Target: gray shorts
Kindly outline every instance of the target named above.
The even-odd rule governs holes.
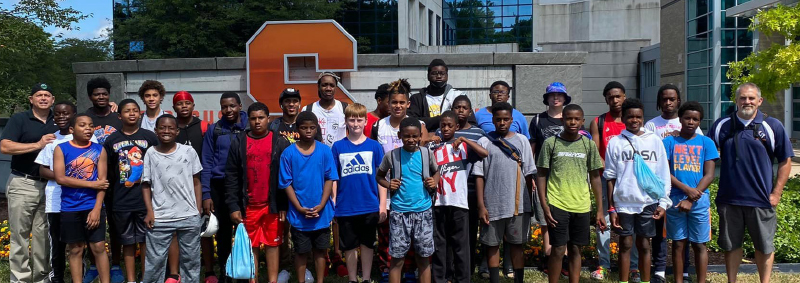
[[[531,220],[533,224],[537,224],[541,226],[547,226],[546,220],[544,214],[541,201],[540,202],[538,194],[535,190],[533,193],[533,198],[531,210]],[[543,204],[546,205],[548,204]]]
[[[774,208],[765,208],[751,207],[723,204],[718,204],[717,209],[719,216],[719,229],[718,244],[720,248],[726,251],[734,250],[742,247],[745,229],[746,228],[751,238],[756,250],[766,254],[770,254],[774,252],[774,236],[776,232],[777,224],[776,212]]]
[[[390,233],[389,255],[393,258],[404,258],[409,250],[413,242],[416,255],[422,257],[429,257],[435,252],[434,241],[434,222],[432,209],[430,209],[420,212],[402,212],[390,211],[389,227]]]
[[[481,228],[480,241],[483,245],[492,246],[499,246],[502,240],[507,242],[510,244],[523,244],[528,241],[531,224],[531,215],[528,213],[519,214],[519,215],[492,221],[487,225],[481,222]]]
[[[656,227],[655,220],[653,217],[654,213],[658,208],[658,204],[652,204],[645,207],[641,213],[637,214],[617,213],[618,217],[618,221],[622,229],[614,228],[615,233],[621,236],[633,236],[634,234],[647,238],[652,238],[656,236]]]

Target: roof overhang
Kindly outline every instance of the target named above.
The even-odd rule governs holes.
[[[795,5],[799,0],[754,0],[726,9],[726,17],[751,17],[755,15],[759,10],[763,9],[767,9],[776,6],[777,4],[790,5]]]

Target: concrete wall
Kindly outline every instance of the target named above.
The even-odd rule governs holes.
[[[583,65],[587,59],[587,52],[562,52],[512,53],[497,52],[492,53],[441,54],[375,54],[358,56],[359,71],[341,74],[343,84],[357,102],[363,103],[370,109],[375,108],[374,92],[378,85],[402,78],[408,78],[412,88],[416,90],[427,85],[426,68],[430,61],[436,58],[444,59],[449,65],[449,84],[467,92],[476,108],[488,106],[488,87],[495,80],[505,80],[515,87],[511,100],[523,114],[532,114],[545,110],[540,98],[547,84],[554,81],[564,81],[576,104],[582,101],[582,88],[574,88],[583,85]],[[247,88],[245,64],[245,57],[213,58],[144,60],[74,63],[73,69],[78,79],[76,87],[79,93],[85,93],[85,83],[93,77],[101,75],[109,78],[113,84],[111,98],[114,102],[126,98],[139,99],[136,92],[144,80],[158,80],[164,84],[167,94],[161,109],[172,110],[172,95],[181,89],[193,93],[199,117],[211,122],[216,121],[219,115],[218,95],[226,91],[238,91],[246,107],[252,102],[245,93]],[[86,95],[78,95],[79,110],[87,109],[91,105]],[[280,110],[271,109],[274,113]]]
[[[569,0],[534,0],[534,46],[541,42],[550,42],[603,40],[649,39],[651,44],[659,43],[660,37],[660,4],[658,0],[585,0],[581,1]]]
[[[661,38],[660,42],[661,62],[661,84],[671,83],[679,87],[682,93],[686,92],[684,81],[685,66],[684,62],[686,58],[685,49],[686,38],[685,35],[685,2],[680,0],[661,0],[661,18],[665,20],[661,26]]]
[[[582,68],[581,91],[585,94],[582,99],[582,106],[587,117],[593,117],[608,111],[601,91],[609,81],[618,81],[626,87],[626,94],[631,97],[636,97],[638,92],[638,61],[640,48],[651,45],[649,38],[639,40],[608,40],[561,42],[543,42],[539,44],[547,52],[582,51],[588,52],[586,63]],[[574,89],[573,85],[567,84],[568,89]]]
[[[400,0],[398,3],[398,49],[416,52],[419,46],[434,46],[442,44],[442,32],[443,28],[441,24],[442,14],[442,0]]]

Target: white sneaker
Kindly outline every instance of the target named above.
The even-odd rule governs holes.
[[[311,272],[307,269],[306,268],[305,278],[305,282],[307,283],[311,283],[315,280]]]
[[[291,273],[286,270],[283,270],[278,274],[277,283],[287,283],[289,280],[291,276],[290,274]]]

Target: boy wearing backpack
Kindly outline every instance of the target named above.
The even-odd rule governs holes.
[[[413,242],[420,283],[430,283],[432,277],[428,258],[435,252],[433,229],[434,225],[432,207],[433,201],[433,194],[439,181],[439,172],[435,161],[429,149],[418,146],[422,136],[421,132],[422,126],[418,118],[406,118],[400,124],[399,137],[404,145],[385,155],[378,170],[377,180],[380,185],[389,189],[391,193],[391,209],[389,219],[389,227],[391,238],[389,249],[389,255],[391,256],[389,282],[394,283],[400,283],[405,258]],[[391,181],[386,178],[388,173]]]
[[[348,128],[348,137],[334,143],[332,151],[340,178],[335,195],[336,201],[336,221],[339,226],[340,239],[339,244],[345,255],[350,283],[356,282],[358,260],[357,255],[359,246],[361,251],[362,277],[362,282],[370,282],[372,266],[374,245],[378,223],[385,221],[387,216],[385,203],[386,195],[386,189],[378,186],[376,179],[377,167],[382,160],[384,155],[382,147],[375,141],[367,138],[364,134],[367,116],[366,106],[356,103],[345,109],[346,124]]]
[[[226,203],[230,210],[233,224],[244,223],[252,245],[255,266],[258,266],[261,247],[266,247],[266,258],[269,282],[277,282],[279,268],[279,246],[284,242],[283,233],[287,201],[284,191],[278,189],[277,182],[278,176],[273,174],[272,167],[277,167],[279,161],[273,151],[274,141],[273,133],[268,130],[268,123],[269,111],[266,105],[260,102],[255,102],[248,107],[249,130],[239,133],[231,144],[227,161],[225,179],[226,191]],[[254,281],[258,280],[258,270],[256,269]]]
[[[663,144],[658,136],[643,128],[643,106],[638,99],[628,98],[622,104],[621,113],[626,128],[621,134],[612,138],[609,142],[605,162],[604,176],[607,181],[609,213],[612,227],[619,236],[620,245],[619,261],[620,271],[619,276],[621,282],[628,282],[629,274],[631,249],[634,244],[633,234],[636,233],[636,246],[639,252],[639,266],[641,270],[641,281],[650,282],[651,253],[650,240],[656,233],[655,220],[664,217],[666,209],[670,207],[671,201],[669,197],[670,185],[669,165]]]
[[[434,240],[437,249],[432,258],[432,267],[433,281],[437,283],[445,283],[449,281],[459,283],[470,281],[471,271],[471,261],[469,215],[468,176],[474,162],[487,156],[488,152],[476,142],[467,138],[462,134],[456,138],[459,118],[455,112],[449,110],[442,113],[439,120],[441,125],[437,131],[440,135],[442,142],[435,147],[434,155],[441,179],[438,185],[434,210],[435,222]],[[454,103],[459,102],[458,98],[467,96],[459,96]]]
[[[319,129],[323,143],[330,147],[335,142],[346,137],[346,132],[344,111],[347,107],[348,103],[340,101],[334,98],[339,81],[339,77],[332,73],[326,72],[322,72],[318,80],[318,95],[320,100],[303,107],[302,111],[306,111],[313,112],[318,119]]]
[[[201,181],[203,188],[203,199],[206,204],[210,203],[219,222],[219,229],[215,236],[217,240],[217,255],[221,270],[225,270],[225,265],[233,244],[228,239],[232,238],[233,225],[230,218],[230,211],[225,202],[225,188],[224,179],[228,153],[230,146],[236,135],[246,129],[248,121],[247,114],[242,109],[241,99],[236,92],[224,92],[219,100],[222,119],[209,126],[208,133],[203,137],[202,156],[201,160],[203,169],[201,176]]]
[[[311,111],[304,111],[299,114],[296,121],[300,137],[298,141],[283,152],[280,161],[279,188],[285,190],[291,205],[287,214],[287,218],[291,225],[291,235],[295,251],[295,265],[300,283],[304,283],[308,254],[313,251],[313,258],[315,263],[317,283],[322,283],[325,275],[327,250],[330,246],[330,224],[334,214],[334,207],[327,202],[331,199],[333,183],[339,179],[332,154],[329,147],[314,139],[317,131],[317,118]]]
[[[581,260],[581,247],[590,244],[591,208],[590,190],[595,200],[596,210],[599,212],[603,210],[600,174],[603,164],[595,144],[588,138],[579,133],[585,120],[582,108],[577,105],[568,105],[563,108],[562,119],[563,130],[559,135],[550,137],[543,141],[541,154],[538,159],[537,193],[543,204],[544,217],[550,229],[552,249],[548,259],[548,270],[559,271],[563,269],[562,259],[568,250],[569,274],[569,282],[576,283],[580,280]],[[605,230],[606,223],[603,214],[597,213],[594,222],[600,230]],[[550,272],[548,276],[551,283],[559,282],[560,272]],[[590,183],[586,178],[587,172],[590,177]]]
[[[713,140],[696,132],[703,117],[703,108],[699,103],[692,101],[681,106],[677,113],[680,118],[681,128],[679,136],[669,136],[663,140],[669,162],[672,179],[672,186],[670,197],[674,205],[668,208],[666,213],[667,229],[667,238],[673,240],[673,264],[676,283],[682,283],[687,274],[684,268],[687,263],[684,255],[687,239],[691,244],[695,253],[698,282],[705,282],[708,260],[708,255],[705,243],[709,241],[711,233],[710,210],[710,201],[708,191],[708,187],[714,178],[715,170],[715,160],[720,159]]]
[[[177,143],[175,139],[179,131],[177,121],[174,116],[167,114],[159,117],[155,123],[159,144],[145,154],[142,181],[142,193],[147,213],[144,221],[148,229],[147,234],[143,282],[159,282],[165,278],[167,255],[169,247],[175,234],[179,247],[180,275],[171,273],[165,283],[198,282],[200,270],[200,233],[202,205],[200,174],[202,168],[199,156],[192,147]]]
[[[499,283],[499,267],[500,261],[499,248],[501,241],[510,243],[514,280],[518,283],[524,282],[524,266],[523,245],[529,240],[530,225],[533,203],[532,204],[533,176],[536,172],[532,151],[527,136],[509,131],[513,118],[513,108],[509,103],[502,102],[492,105],[492,117],[496,130],[479,140],[479,144],[488,151],[488,157],[476,163],[473,174],[477,176],[476,182],[479,216],[482,222],[480,240],[487,250],[490,283]]]

